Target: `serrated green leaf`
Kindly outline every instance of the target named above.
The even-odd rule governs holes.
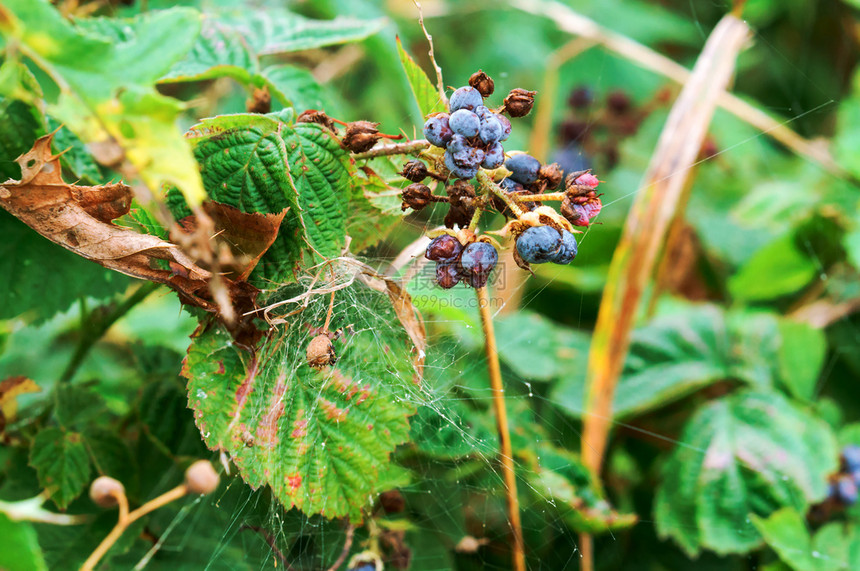
[[[425,117],[431,113],[444,111],[446,107],[446,103],[441,97],[439,93],[433,84],[424,72],[404,49],[398,37],[397,42],[398,51],[405,74],[410,85],[416,102],[421,113]]]
[[[284,53],[316,48],[361,40],[378,32],[386,23],[386,19],[364,20],[348,17],[339,17],[332,20],[316,20],[307,18],[284,9],[272,8],[265,10],[233,12],[223,15],[221,19],[241,32],[255,52],[260,55]]]
[[[4,3],[0,34],[16,40],[20,53],[31,59],[61,87],[57,102],[49,104],[48,112],[66,125],[86,143],[103,142],[112,138],[125,152],[125,157],[135,168],[142,181],[158,196],[164,184],[177,185],[195,205],[204,198],[204,194],[199,174],[187,144],[175,126],[175,120],[183,107],[179,102],[160,95],[153,89],[154,82],[191,48],[200,26],[200,15],[194,10],[179,8],[143,14],[128,20],[94,19],[69,22],[45,0],[9,0]]]
[[[81,493],[89,482],[91,470],[88,456],[81,434],[74,432],[68,432],[56,427],[51,427],[40,430],[33,441],[29,462],[37,471],[40,485],[50,493],[52,499],[59,508],[64,508]]]
[[[131,282],[130,278],[82,258],[46,239],[5,211],[0,210],[0,319],[12,317],[30,312],[30,319],[40,321],[66,309],[80,297],[104,298],[126,289]]]
[[[38,543],[37,535],[31,523],[22,521],[13,521],[0,511],[0,569],[7,571],[37,571],[46,570],[47,566]]]
[[[314,123],[296,123],[293,130],[282,130],[289,157],[292,179],[298,192],[304,227],[309,242],[316,252],[326,257],[337,257],[345,246],[346,229],[346,212],[349,198],[352,194],[354,170],[348,155],[334,135],[322,126]]]
[[[0,139],[0,176],[4,181],[10,179],[21,179],[21,170],[15,159],[30,150],[35,139],[44,134],[43,119],[36,108],[24,102],[7,98],[0,98],[0,128],[4,134]]]
[[[182,372],[188,379],[189,402],[207,446],[227,452],[251,487],[269,485],[277,498],[287,507],[295,506],[307,514],[321,514],[329,518],[345,516],[356,522],[389,477],[389,456],[397,444],[407,441],[409,428],[407,417],[415,412],[418,387],[413,382],[410,344],[403,330],[390,324],[395,317],[385,296],[358,284],[337,291],[331,328],[351,326],[352,331],[334,343],[337,364],[316,372],[307,365],[306,350],[311,337],[306,327],[295,324],[270,337],[254,356],[234,346],[228,334],[216,326],[199,332],[192,342]],[[301,315],[307,320],[313,314],[324,320],[330,296],[324,295],[312,297]],[[305,289],[293,288],[282,295],[293,295]]]
[[[673,538],[692,557],[705,547],[721,554],[744,553],[761,545],[762,537],[749,520],[751,515],[766,517],[782,507],[792,507],[803,512],[812,503],[823,499],[827,493],[827,476],[837,469],[837,451],[835,437],[825,423],[791,404],[778,394],[744,391],[713,402],[698,410],[686,426],[678,446],[665,466],[655,502],[656,527],[660,536]]]
[[[734,299],[750,302],[767,300],[794,293],[809,283],[816,276],[817,267],[810,255],[800,252],[795,244],[793,235],[789,234],[774,240],[757,251],[729,280],[729,289]]]

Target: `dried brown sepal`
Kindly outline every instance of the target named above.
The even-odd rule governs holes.
[[[564,176],[563,170],[558,163],[544,164],[540,168],[538,176],[538,180],[545,183],[545,189],[554,190],[558,188],[562,181]]]
[[[494,90],[494,81],[486,73],[481,70],[472,74],[469,80],[469,85],[477,90],[485,98],[493,94]]]
[[[429,172],[424,162],[416,159],[406,162],[403,169],[403,170],[398,173],[404,178],[412,182],[420,182],[427,178]]]
[[[467,227],[475,214],[476,206],[475,202],[476,194],[474,187],[464,180],[458,180],[446,188],[451,206],[443,222],[447,228],[453,228],[456,226],[463,228]]]
[[[354,153],[361,153],[369,150],[378,142],[381,137],[377,128],[379,123],[361,120],[347,124],[342,141],[343,147]]]
[[[316,110],[306,110],[299,115],[295,121],[300,122],[316,123],[325,127],[333,133],[337,134],[337,128],[334,120],[325,114],[325,112]]]
[[[572,224],[576,226],[582,226],[584,221],[587,222],[587,218],[583,220],[585,216],[581,208],[577,208],[577,206],[569,196],[566,196],[562,202],[560,209],[561,214]]]
[[[405,508],[405,500],[401,493],[397,490],[389,490],[379,495],[379,505],[382,507],[386,514],[399,513],[403,512]]]
[[[308,365],[316,369],[320,369],[335,364],[337,359],[331,340],[328,335],[323,333],[316,336],[312,339],[308,345],[306,355]]]
[[[254,89],[251,95],[246,102],[246,109],[248,113],[265,114],[271,112],[271,95],[268,89],[268,85],[263,87]]]
[[[410,208],[417,211],[422,209],[435,201],[431,189],[426,185],[422,183],[413,183],[404,188],[401,193],[401,210],[404,211]]]
[[[514,88],[505,99],[503,105],[503,111],[512,117],[522,117],[528,114],[533,109],[536,91],[530,91],[519,88]]]

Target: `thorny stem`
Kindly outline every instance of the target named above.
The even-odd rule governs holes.
[[[184,483],[143,504],[137,509],[129,513],[127,499],[124,493],[118,492],[115,496],[120,505],[118,523],[91,554],[79,569],[83,571],[92,571],[98,563],[128,527],[139,518],[153,511],[186,495],[188,491]]]
[[[480,311],[482,327],[485,339],[485,346],[493,401],[500,444],[500,451],[509,521],[513,535],[513,567],[515,571],[525,571],[526,567],[525,562],[524,547],[518,502],[516,478],[515,474],[512,449],[507,420],[503,386],[494,330],[490,308],[490,302],[487,287],[476,288]]]
[[[87,355],[95,344],[108,330],[111,326],[151,293],[158,288],[159,284],[152,282],[147,282],[138,287],[138,289],[121,303],[115,307],[100,319],[93,321],[87,320],[82,323],[82,335],[75,352],[59,380],[61,384],[71,380]],[[107,309],[111,305],[101,306]],[[87,318],[82,314],[82,320]]]
[[[407,154],[417,154],[431,145],[426,139],[417,139],[417,140],[377,147],[365,152],[352,154],[351,157],[356,160],[361,160],[384,156]]]
[[[507,193],[496,184],[491,179],[482,169],[477,174],[477,178],[479,186],[491,192],[498,197],[504,202],[517,218],[521,217],[524,214],[522,210]]]
[[[526,202],[558,201],[564,200],[568,193],[564,192],[556,192],[554,193],[550,193],[530,195],[514,195],[514,199],[519,201]]]
[[[478,205],[469,224],[468,229],[474,232],[477,228],[480,218],[483,212],[483,205]]]

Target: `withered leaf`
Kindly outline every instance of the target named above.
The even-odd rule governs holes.
[[[277,237],[281,222],[289,209],[287,208],[276,214],[249,212],[244,212],[231,206],[207,200],[203,205],[204,210],[214,224],[215,236],[229,247],[231,253],[230,260],[221,263],[219,267],[221,275],[237,281],[245,281]],[[197,216],[191,215],[179,221],[184,230],[193,232],[197,225]]]
[[[128,212],[131,202],[131,189],[123,183],[94,186],[80,186],[66,183],[62,178],[59,156],[51,153],[52,133],[37,139],[30,151],[16,159],[23,173],[20,180],[10,179],[0,185],[0,205],[44,237],[85,258],[127,275],[167,285],[177,291],[184,302],[215,312],[219,311],[218,304],[213,301],[208,288],[213,277],[211,272],[201,267],[175,244],[151,235],[143,234],[113,224],[112,220]],[[252,305],[258,291],[247,284],[238,284],[222,277],[234,305],[245,307]],[[171,269],[166,269],[157,260],[167,261]]]
[[[7,424],[15,420],[18,405],[17,396],[28,393],[39,392],[41,389],[34,381],[26,377],[20,376],[14,376],[0,381],[0,440],[4,439],[4,431]]]

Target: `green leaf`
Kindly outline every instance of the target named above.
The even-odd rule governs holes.
[[[201,30],[194,45],[184,58],[177,62],[173,66],[159,81],[168,83],[175,82],[197,81],[222,77],[230,77],[242,83],[250,83],[252,75],[259,71],[259,63],[256,54],[252,52],[244,36],[228,24],[211,17],[204,17]]]
[[[262,76],[283,95],[282,103],[299,111],[310,109],[324,110],[329,107],[327,98],[324,94],[323,89],[310,71],[289,64],[271,66],[262,71]]]
[[[175,121],[183,106],[179,102],[160,95],[154,90],[154,82],[191,48],[200,26],[199,12],[183,8],[146,13],[129,20],[91,19],[70,23],[45,0],[9,0],[4,2],[0,34],[16,41],[21,54],[33,60],[61,88],[57,102],[48,105],[48,112],[66,125],[86,143],[103,143],[111,139],[120,146],[142,180],[157,196],[164,184],[177,185],[192,203],[199,203],[204,195],[200,177],[187,144],[175,126]]]
[[[735,299],[749,302],[767,300],[794,293],[806,285],[815,277],[817,269],[814,260],[807,254],[802,253],[797,249],[793,235],[788,234],[771,242],[757,251],[729,281],[729,290]]]
[[[321,514],[330,518],[347,516],[353,521],[359,521],[365,508],[400,469],[389,464],[389,456],[397,444],[407,441],[409,430],[408,416],[415,412],[415,403],[421,402],[420,387],[413,383],[410,342],[397,322],[386,296],[356,284],[337,291],[331,329],[350,326],[348,332],[333,345],[337,358],[336,365],[317,371],[307,365],[306,351],[311,337],[308,326],[322,326],[331,296],[311,296],[302,314],[306,325],[296,323],[271,336],[256,352],[256,357],[236,347],[227,333],[215,326],[198,332],[191,345],[182,370],[188,381],[189,403],[208,447],[227,452],[251,487],[269,485],[285,508],[295,506],[307,514]],[[292,288],[281,295],[290,296],[306,291],[302,288]]]
[[[104,298],[126,289],[131,282],[130,278],[82,258],[43,237],[5,211],[0,210],[0,320],[27,313],[35,321],[40,321],[66,309],[80,297]]]
[[[633,331],[631,348],[617,389],[612,414],[621,418],[632,416],[670,404],[716,382],[733,379],[767,389],[782,379],[778,365],[780,338],[779,321],[774,314],[745,311],[726,312],[714,305],[698,305],[680,304]],[[562,377],[551,394],[552,401],[574,415],[581,415],[584,409],[584,381],[581,374],[571,374]]]
[[[358,171],[347,211],[346,232],[351,237],[350,250],[355,253],[359,253],[383,240],[395,227],[397,222],[402,220],[405,214],[401,207],[401,201],[396,189],[390,186],[378,175],[367,167]]]
[[[824,422],[794,406],[778,394],[744,391],[713,402],[698,410],[686,425],[678,446],[665,466],[655,501],[656,526],[660,537],[671,537],[692,557],[705,547],[720,554],[743,553],[762,545],[761,535],[749,521],[750,514],[765,517],[784,506],[803,511],[812,503],[823,499],[827,493],[827,476],[836,470],[838,454],[834,435]]]
[[[0,569],[7,571],[36,571],[47,570],[47,566],[39,546],[36,533],[31,523],[22,521],[13,521],[0,511]]]
[[[801,180],[787,180],[782,179],[757,185],[742,199],[732,211],[733,215],[746,226],[756,228],[765,227],[778,231],[785,231],[786,226],[809,215],[816,206],[816,202],[810,195],[811,190],[807,181]]]
[[[62,510],[74,499],[79,496],[89,482],[91,467],[81,434],[74,432],[67,432],[55,427],[40,430],[33,441],[29,462],[37,471],[40,485],[51,493],[51,498]]]
[[[444,111],[446,107],[446,102],[441,98],[439,93],[425,73],[404,49],[398,37],[397,42],[398,51],[405,74],[410,85],[416,102],[421,113],[425,117],[431,113]]]
[[[580,378],[584,381],[585,364],[588,356],[589,338],[587,334],[563,327],[536,313],[527,311],[519,311],[501,317],[495,321],[497,341],[500,357],[516,374],[525,379],[546,381],[565,376],[570,383]]]
[[[780,321],[779,327],[781,339],[781,343],[778,355],[779,361],[780,378],[790,394],[795,397],[802,400],[811,401],[815,396],[816,385],[823,366],[827,351],[827,342],[824,332],[805,323],[791,321],[786,319]]]
[[[191,129],[188,135],[194,146],[195,156],[201,165],[205,187],[211,199],[247,212],[276,213],[288,208],[275,242],[252,273],[253,283],[262,287],[291,281],[305,251],[311,251],[326,257],[337,257],[345,244],[347,199],[354,191],[354,170],[348,155],[334,135],[318,124],[294,123],[291,113],[265,115],[247,114],[227,115],[205,120]],[[168,201],[175,216],[180,217],[190,214],[181,196],[171,192]]]
[[[284,9],[271,8],[264,10],[234,12],[223,15],[222,20],[241,32],[253,50],[260,55],[284,53],[311,49],[361,40],[378,32],[388,22],[384,19],[365,20],[348,17],[339,17],[332,20],[316,20],[307,18]]]
[[[55,405],[54,413],[57,421],[63,429],[77,429],[87,426],[105,413],[106,405],[103,397],[95,391],[82,386],[65,384],[56,386]]]
[[[767,518],[753,516],[753,522],[765,541],[792,570],[799,571],[831,571],[856,569],[860,552],[860,536],[855,525],[846,525],[834,522],[826,525],[817,531],[813,537],[802,514],[792,508],[783,508]]]
[[[860,176],[860,161],[857,156],[856,150],[860,144],[860,98],[856,94],[842,100],[839,105],[837,116],[837,133],[833,140],[834,152],[837,161],[854,176]]]

